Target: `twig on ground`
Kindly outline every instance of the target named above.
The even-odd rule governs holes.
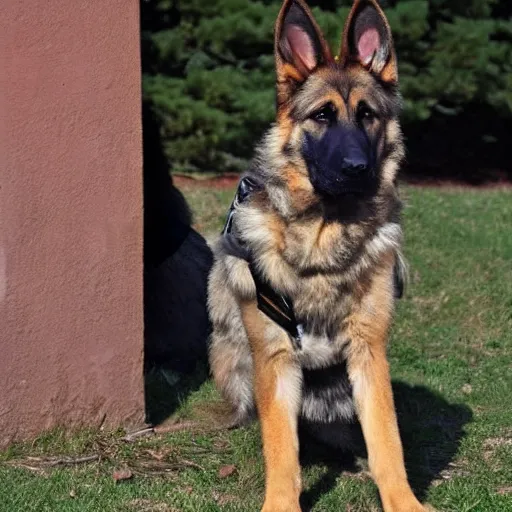
[[[126,434],[125,436],[120,439],[127,442],[131,442],[134,441],[134,440],[144,436],[148,436],[154,434],[156,430],[152,427],[148,427],[131,433]]]
[[[75,458],[69,457],[53,458],[28,457],[25,459],[15,459],[7,462],[7,463],[16,467],[22,467],[34,471],[42,471],[44,467],[49,467],[75,465],[96,461],[100,460],[100,454],[94,454],[92,455]],[[27,465],[27,461],[31,463]]]
[[[165,425],[157,426],[153,429],[156,434],[170,433],[184,430],[191,429],[199,425],[199,423],[194,421],[183,421]]]
[[[16,464],[9,462],[12,465],[17,468],[23,468],[38,474],[42,476],[46,474],[44,470],[41,468],[22,463],[16,463]]]
[[[178,464],[182,464],[182,465],[198,469],[202,471],[205,471],[205,469],[201,466],[198,464],[188,460],[184,459],[180,459]]]
[[[58,459],[51,459],[43,460],[42,463],[48,466],[69,465],[73,465],[95,461],[100,460],[100,456],[97,454],[76,458],[69,457],[65,457]]]

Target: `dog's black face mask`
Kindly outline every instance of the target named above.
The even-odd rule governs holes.
[[[359,198],[373,195],[378,187],[378,174],[376,170],[376,152],[366,134],[361,130],[354,127],[337,124],[328,128],[322,138],[318,139],[306,132],[303,147],[303,154],[308,166],[310,180],[315,190],[322,195],[332,197],[351,195]]]

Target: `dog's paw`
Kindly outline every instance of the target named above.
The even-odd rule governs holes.
[[[429,505],[420,504],[419,502],[415,503],[412,503],[412,504],[397,508],[395,512],[438,512],[434,508]],[[394,508],[393,511],[395,510]]]
[[[421,504],[412,493],[406,493],[409,494],[405,496],[403,495],[390,501],[383,503],[384,512],[437,512],[434,508],[429,505],[425,504]]]
[[[265,504],[264,508],[262,508],[261,512],[301,512],[301,508],[299,507],[288,506],[284,507],[280,506],[275,506],[271,505],[267,506]]]
[[[261,512],[301,512],[301,510],[300,506],[294,506],[290,505],[286,506],[279,505],[275,504],[277,505],[266,505],[262,508]]]
[[[301,512],[301,508],[297,499],[292,499],[288,500],[283,498],[275,500],[266,500],[261,511],[262,512]]]

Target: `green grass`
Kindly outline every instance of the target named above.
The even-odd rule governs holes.
[[[408,205],[405,211],[406,255],[410,264],[411,281],[405,298],[399,302],[389,353],[408,471],[415,490],[440,511],[469,512],[512,511],[512,191],[500,190],[449,190],[406,188],[403,192]],[[233,511],[258,510],[263,498],[263,473],[258,424],[230,431],[201,429],[155,436],[130,443],[120,441],[121,433],[82,432],[71,436],[55,431],[30,444],[16,445],[0,455],[0,511]],[[365,511],[380,510],[376,488],[364,470],[364,460],[349,461],[308,443],[304,460],[304,506],[314,511]],[[187,187],[184,192],[195,214],[195,223],[203,233],[218,233],[233,192]],[[197,418],[206,426],[213,416],[207,405],[219,399],[209,380],[190,395],[182,394],[177,414],[183,418]],[[72,467],[46,467],[48,456],[100,454],[101,460]],[[128,466],[134,476],[129,480],[115,483],[111,471]],[[218,475],[219,467],[234,464],[237,470],[225,479]],[[159,386],[165,387],[165,380],[160,378]]]
[[[209,236],[220,232],[225,220],[227,211],[234,195],[234,190],[224,189],[207,188],[190,185],[181,188],[192,210],[193,216],[193,227],[204,235]]]

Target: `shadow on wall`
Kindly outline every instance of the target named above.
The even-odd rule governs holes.
[[[456,455],[465,433],[464,426],[471,421],[473,416],[470,408],[462,404],[450,404],[441,395],[421,386],[414,386],[398,381],[393,381],[393,388],[408,477],[414,491],[420,500],[424,500],[429,487],[436,479],[456,476],[457,469],[449,465]],[[302,512],[309,511],[323,495],[334,487],[341,472],[345,473],[344,478],[361,478],[360,470],[356,462],[356,457],[367,457],[359,425],[353,425],[357,432],[353,436],[355,443],[354,451],[346,452],[334,449],[308,434],[305,430],[301,432],[301,462],[304,467],[320,463],[327,465],[327,471],[308,489],[301,496]]]
[[[207,377],[206,363],[207,357],[206,345],[210,327],[207,314],[206,299],[207,277],[212,264],[212,253],[203,237],[191,228],[191,213],[182,194],[173,186],[168,163],[162,148],[159,127],[149,102],[143,101],[144,242],[144,287],[145,389],[147,422],[158,424],[172,413],[184,396],[201,385]]]

